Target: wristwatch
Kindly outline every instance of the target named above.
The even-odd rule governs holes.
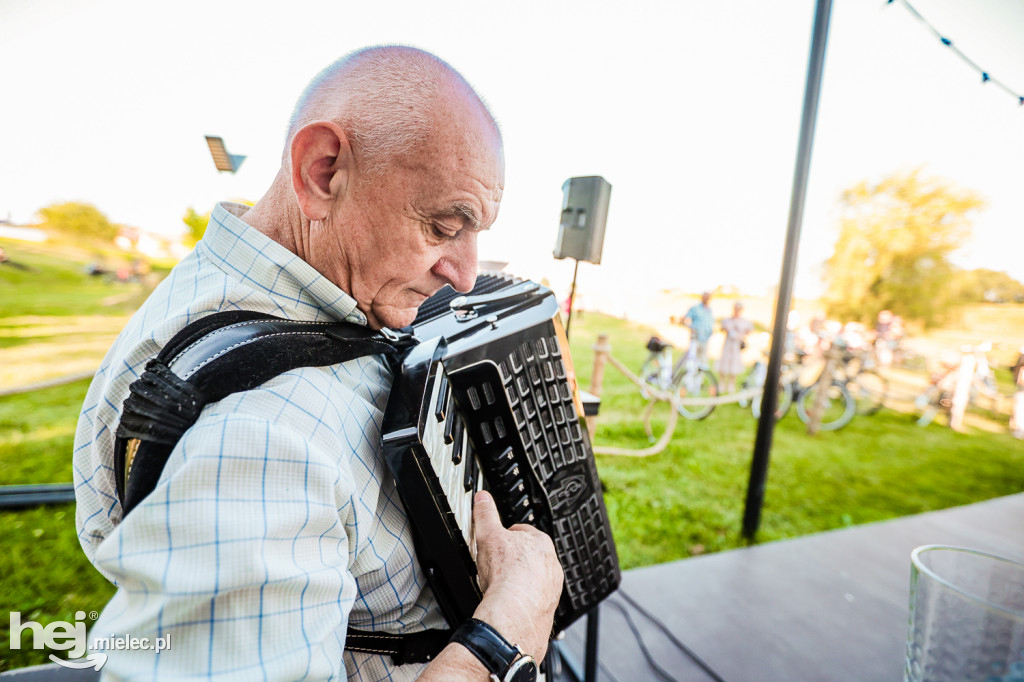
[[[478,658],[490,673],[490,677],[493,682],[536,682],[538,669],[535,660],[521,650],[518,646],[511,644],[491,626],[480,620],[471,618],[457,628],[450,640],[464,646]]]

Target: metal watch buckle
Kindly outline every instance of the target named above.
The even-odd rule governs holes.
[[[494,682],[508,682],[514,679],[517,673],[524,667],[528,665],[533,665],[536,671],[537,664],[533,657],[525,653],[519,645],[513,645],[519,654],[504,672],[503,678],[499,679],[496,674],[492,673],[491,677]]]

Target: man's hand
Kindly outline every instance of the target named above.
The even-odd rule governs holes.
[[[478,492],[474,499],[474,525],[476,537],[478,578],[484,597],[472,616],[491,625],[509,642],[518,646],[540,664],[547,650],[555,611],[561,594],[564,575],[550,537],[532,526],[517,524],[506,530],[502,525],[494,500],[488,492]],[[487,669],[468,649],[458,643],[449,643],[437,658],[422,671],[419,679],[423,682],[488,679]]]
[[[543,659],[551,632],[554,613],[561,594],[564,576],[550,536],[531,526],[519,523],[506,530],[502,525],[493,499],[488,492],[480,491],[474,499],[474,524],[478,550],[477,563],[483,600],[474,613],[475,617],[493,626],[510,642],[518,645],[538,662]]]

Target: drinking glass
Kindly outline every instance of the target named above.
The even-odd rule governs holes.
[[[904,682],[964,682],[970,680],[981,682],[1024,682],[1024,564],[975,550],[929,544],[913,550],[910,597],[910,617],[904,674]]]

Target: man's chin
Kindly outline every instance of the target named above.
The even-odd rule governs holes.
[[[390,307],[382,310],[375,311],[370,326],[397,329],[408,326],[413,322],[416,317],[418,311],[418,307],[408,308],[394,308]],[[375,320],[376,324],[372,324]]]

